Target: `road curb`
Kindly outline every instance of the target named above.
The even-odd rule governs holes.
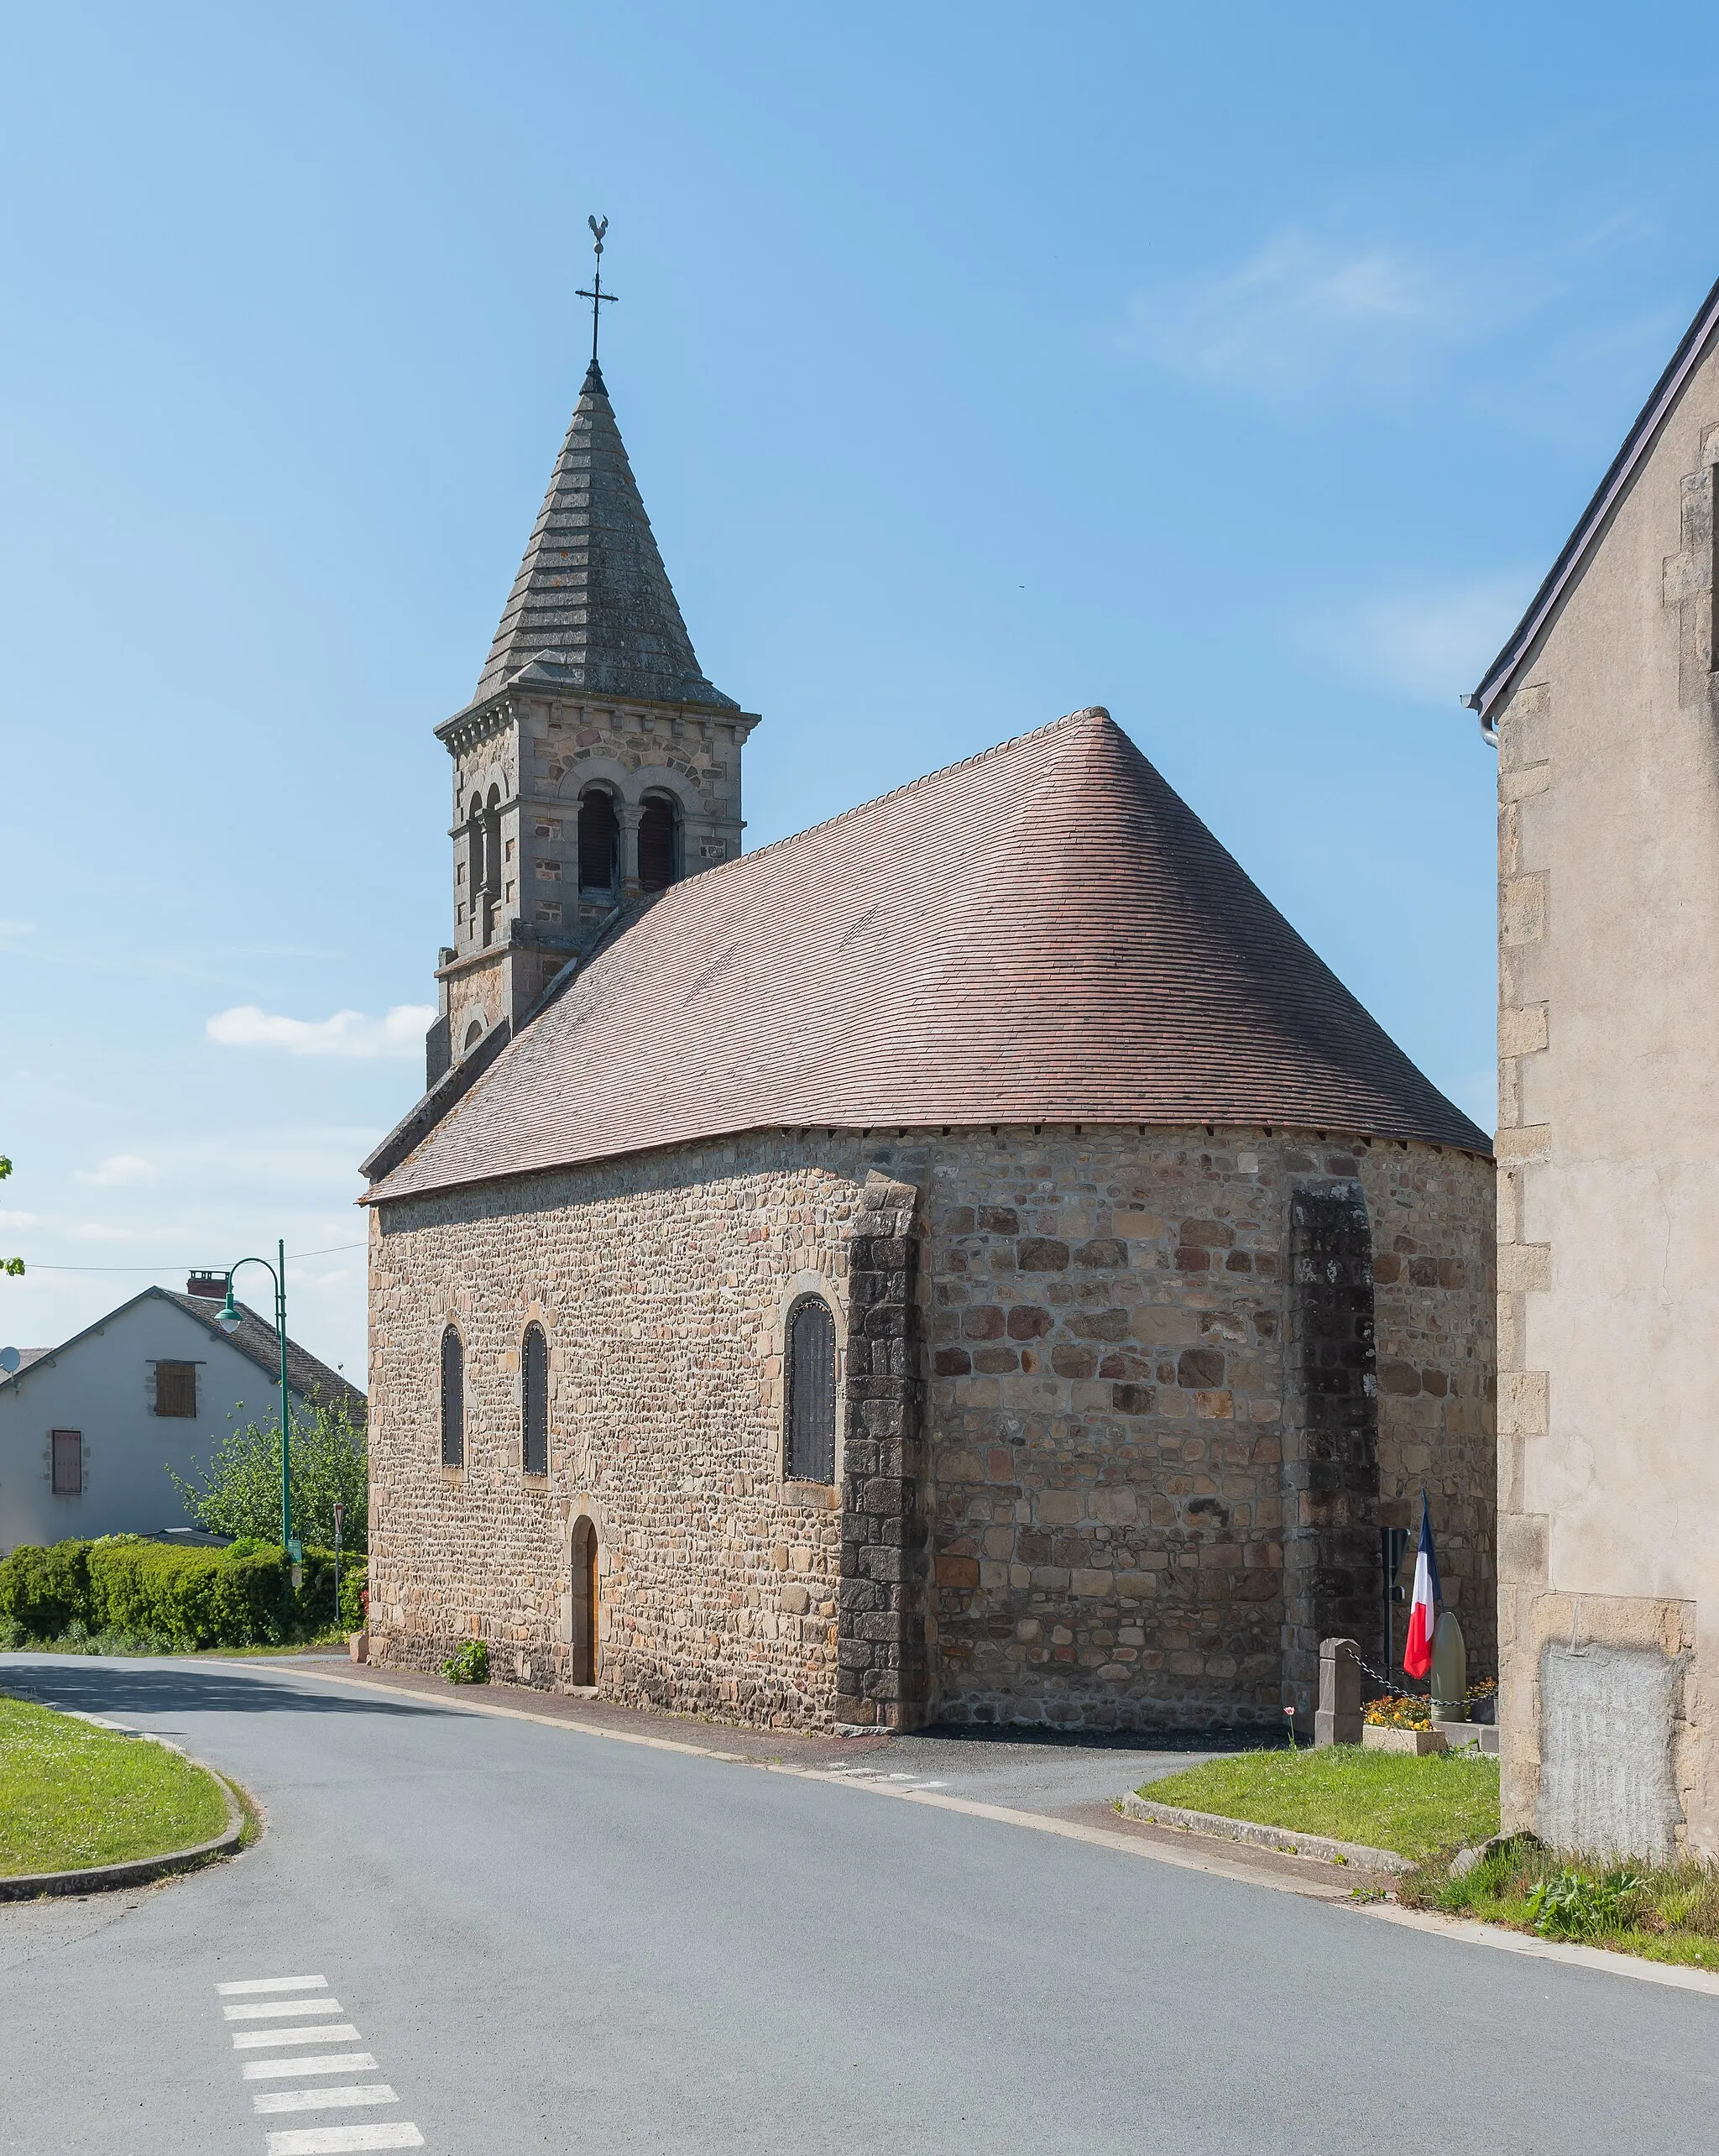
[[[1477,1920],[1454,1918],[1391,1904],[1356,1905],[1356,1913],[1408,1928],[1540,1960],[1719,1997],[1719,1973],[1651,1960],[1597,1948],[1549,1940]]]
[[[227,1808],[227,1823],[222,1834],[201,1844],[155,1856],[73,1871],[0,1877],[0,1901],[33,1899],[45,1896],[81,1895],[143,1885],[236,1851],[243,1842],[245,1813],[228,1779],[206,1762],[152,1733],[127,1730],[123,1733],[172,1750],[210,1777],[221,1790]],[[122,1726],[93,1715],[79,1714],[76,1718],[116,1730]]]
[[[1118,1808],[1124,1815],[1147,1824],[1217,1837],[1269,1850],[1274,1853],[1346,1864],[1382,1873],[1406,1874],[1417,1868],[1412,1860],[1397,1853],[1315,1834],[1153,1802],[1142,1792],[1131,1792],[1118,1801]]]

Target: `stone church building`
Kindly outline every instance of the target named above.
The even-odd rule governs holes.
[[[740,851],[742,755],[756,721],[701,674],[593,363],[473,701],[437,730],[452,761],[453,940],[442,952],[426,1096],[365,1165],[370,1180],[372,1655],[423,1668],[475,1633],[507,1679],[751,1722],[807,1726],[1016,1722],[1100,1729],[1280,1724],[1284,1703],[1309,1710],[1321,1635],[1382,1639],[1381,1522],[1403,1525],[1424,1485],[1440,1530],[1445,1584],[1482,1667],[1492,1653],[1494,1198],[1489,1140],[1411,1065],[1102,709],[1085,709],[772,845]]]
[[[1719,285],[1697,314],[1530,607],[1471,701],[1498,751],[1500,993],[1499,1265],[1501,1748],[1505,1827],[1535,1829],[1554,1844],[1664,1860],[1682,1850],[1719,1857],[1719,1749],[1711,1735],[1719,1669]]]

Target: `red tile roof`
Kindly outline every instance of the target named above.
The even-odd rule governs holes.
[[[384,1199],[755,1129],[783,1127],[897,1128],[1025,1122],[1288,1125],[1491,1150],[1487,1137],[1430,1084],[1351,995],[1104,711],[1085,710],[673,887],[595,955],[423,1143],[371,1192]]]

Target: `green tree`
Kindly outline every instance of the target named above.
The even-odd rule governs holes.
[[[24,1261],[21,1258],[13,1257],[0,1261],[0,1273],[13,1276],[22,1276],[25,1271]],[[13,1164],[8,1157],[0,1154],[0,1180],[9,1177],[13,1172]]]
[[[358,1553],[368,1550],[368,1457],[365,1426],[342,1401],[330,1404],[313,1397],[307,1413],[293,1416],[290,1473],[294,1531],[303,1544],[332,1549],[334,1539],[333,1504],[343,1504],[342,1546]],[[253,1422],[230,1431],[195,1481],[167,1469],[190,1515],[208,1532],[277,1544],[280,1528],[280,1454],[279,1425],[260,1426]]]

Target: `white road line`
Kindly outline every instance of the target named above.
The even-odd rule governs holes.
[[[215,1987],[218,1995],[227,1996],[253,1994],[280,1993],[327,1989],[327,1980],[325,1975],[315,1975],[223,1982]]]
[[[346,2011],[338,2002],[328,1996],[311,1999],[283,2000],[222,2007],[223,2017],[228,2022],[310,2017],[317,2015],[340,2016]]]
[[[374,2057],[367,2052],[359,2051],[307,2058],[292,2057],[253,2061],[243,2066],[243,2078],[248,2081],[345,2072],[353,2073],[379,2070]]]
[[[237,2050],[310,2043],[362,2042],[359,2031],[349,2023],[311,2026],[237,2031],[232,2037],[233,2048]]]
[[[395,2091],[384,2083],[328,2088],[317,2088],[261,2092],[253,2096],[253,2111],[259,2114],[340,2108],[396,2103],[400,2101]]]
[[[423,2147],[425,2139],[414,2123],[394,2122],[270,2132],[267,2137],[268,2156],[347,2156],[347,2152]]]

